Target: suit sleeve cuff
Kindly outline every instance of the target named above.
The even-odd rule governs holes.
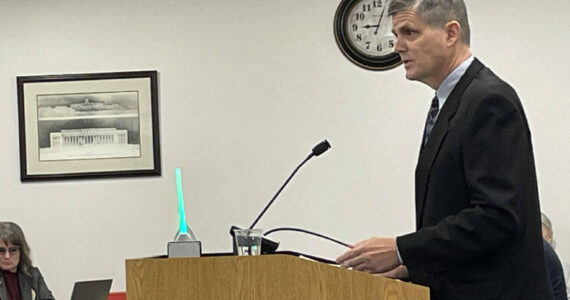
[[[397,239],[396,240],[395,246],[398,260],[401,265],[405,265],[401,256],[398,246]]]

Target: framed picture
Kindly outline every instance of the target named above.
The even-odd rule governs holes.
[[[157,77],[157,71],[31,76],[17,76],[19,124],[21,181],[50,180],[134,176],[159,176],[161,172],[159,137]]]

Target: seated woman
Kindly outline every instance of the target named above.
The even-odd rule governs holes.
[[[52,293],[48,288],[38,268],[33,266],[30,257],[30,249],[25,239],[23,232],[19,226],[12,222],[0,222],[0,299],[17,300],[54,300]]]

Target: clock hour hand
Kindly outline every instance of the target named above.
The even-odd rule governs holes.
[[[367,29],[376,27],[376,28],[380,26],[378,25],[366,25],[362,27]]]

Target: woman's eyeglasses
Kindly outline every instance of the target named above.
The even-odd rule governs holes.
[[[12,256],[20,253],[20,247],[18,247],[14,246],[16,247],[3,248],[5,247],[0,247],[0,255],[4,256],[6,253],[7,252]]]

